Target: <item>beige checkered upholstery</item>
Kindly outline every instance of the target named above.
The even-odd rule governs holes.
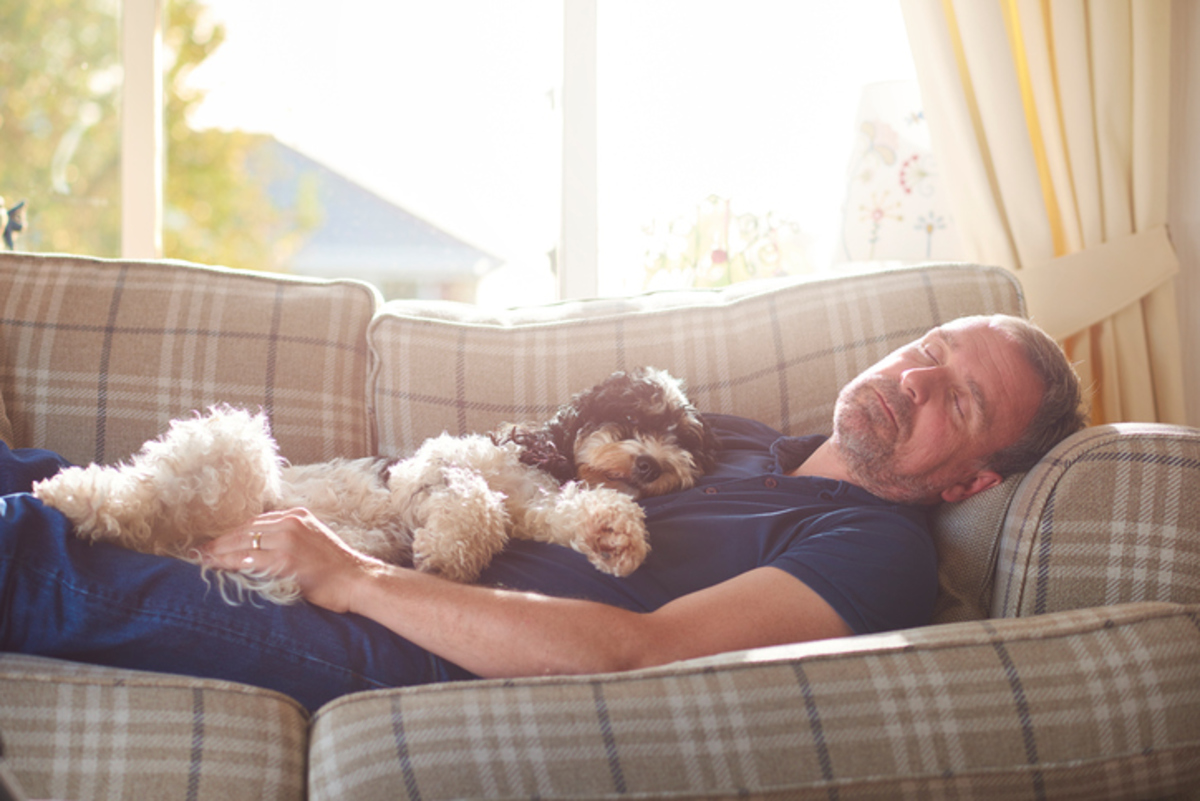
[[[934,325],[971,313],[1024,313],[1019,290],[1009,274],[995,268],[940,268],[899,270],[875,276],[737,286],[721,290],[648,294],[633,299],[588,301],[489,315],[463,305],[390,301],[372,324],[370,336],[375,363],[372,384],[382,454],[409,454],[428,436],[490,430],[501,423],[544,419],[571,396],[615,371],[650,364],[684,378],[691,400],[703,411],[737,414],[759,420],[789,434],[828,432],[838,388],[900,344],[918,337]]]
[[[386,691],[334,701],[318,713],[312,727],[310,799],[577,798],[654,797],[865,799],[927,798],[1084,799],[1161,797],[1200,784],[1200,715],[1196,715],[1200,668],[1194,652],[1175,647],[1181,637],[1195,638],[1197,609],[1158,603],[1050,615],[1034,620],[967,623],[859,638],[830,645],[787,646],[625,675],[449,685],[417,691]]]
[[[1022,474],[1008,477],[1000,486],[957,503],[940,505],[930,512],[930,521],[938,554],[939,588],[933,618],[935,623],[945,623],[985,619],[989,614],[999,538],[1012,498],[1023,478]]]
[[[268,412],[283,454],[297,462],[367,455],[374,447],[363,392],[368,367],[364,335],[378,296],[368,285],[351,281],[319,282],[278,278],[178,263],[116,261],[0,253],[0,284],[9,290],[1,300],[0,394],[5,398],[16,446],[49,448],[77,463],[119,461],[165,430],[169,421],[221,401]]]
[[[223,801],[304,798],[307,717],[299,704],[280,694],[236,684],[82,665],[0,653],[0,727],[8,760],[29,797],[52,799],[219,799]]]
[[[994,616],[1026,616],[1068,609],[1142,601],[1165,601],[1188,604],[1200,604],[1200,430],[1166,425],[1121,424],[1091,428],[1065,441],[1026,476],[1012,502],[1012,509],[997,547],[998,566],[990,613]]]
[[[0,655],[0,724],[13,768],[36,796],[67,798],[603,798],[623,796],[674,798],[1200,799],[1200,431],[1160,425],[1091,428],[1064,443],[1033,472],[931,515],[941,568],[936,627],[727,655],[629,674],[460,684],[359,694],[334,701],[318,712],[309,731],[300,708],[282,696],[226,683],[76,665],[49,659]],[[77,461],[121,459],[179,414],[220,400],[269,409],[286,455],[298,461],[375,452],[402,455],[431,434],[489,429],[502,421],[544,417],[563,400],[615,369],[651,363],[683,376],[701,409],[751,416],[794,434],[827,431],[837,387],[895,346],[961,313],[1023,312],[1019,285],[1007,271],[959,265],[564,304],[494,314],[455,304],[394,301],[375,317],[377,295],[355,282],[312,282],[187,265],[0,254],[0,389],[16,444],[56,448]]]

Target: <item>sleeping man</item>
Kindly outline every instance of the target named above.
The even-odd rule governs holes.
[[[284,691],[314,709],[333,697],[358,690],[462,679],[625,670],[726,651],[919,626],[928,622],[936,593],[937,559],[924,513],[931,504],[967,499],[1034,465],[1054,444],[1084,426],[1078,380],[1060,348],[1041,330],[1018,318],[995,316],[953,320],[892,353],[847,384],[837,399],[831,437],[785,437],[758,422],[710,414],[723,446],[718,467],[690,490],[643,501],[652,550],[642,567],[622,579],[598,572],[578,552],[545,543],[513,541],[474,586],[382,563],[347,548],[320,521],[303,509],[268,513],[205,545],[205,559],[213,568],[251,568],[296,576],[307,602],[288,607],[247,604],[233,608],[208,589],[194,564],[76,540],[63,517],[26,494],[32,482],[56,471],[62,461],[44,451],[3,451],[0,472],[0,532],[0,649],[112,665],[228,679]]]

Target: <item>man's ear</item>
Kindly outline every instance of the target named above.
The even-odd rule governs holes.
[[[1001,483],[1004,479],[997,473],[990,470],[983,469],[962,481],[942,491],[940,495],[942,501],[951,503],[963,500]]]

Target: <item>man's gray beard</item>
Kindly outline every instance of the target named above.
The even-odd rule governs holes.
[[[895,385],[876,380],[874,387],[887,399],[896,418],[898,429],[894,429],[886,412],[881,408],[869,380],[854,381],[843,390],[836,403],[834,417],[834,435],[838,448],[855,483],[879,497],[899,503],[913,504],[927,501],[935,492],[928,482],[917,476],[904,476],[897,474],[892,466],[898,441],[912,427],[912,404]]]

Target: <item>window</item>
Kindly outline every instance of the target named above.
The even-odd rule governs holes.
[[[474,300],[479,279],[505,265],[506,272],[540,268],[549,281],[550,253],[557,241],[560,140],[556,90],[561,82],[562,0],[538,0],[513,4],[460,0],[432,3],[345,0],[332,15],[327,4],[294,0],[207,0],[196,29],[202,39],[216,31],[225,39],[185,82],[195,101],[170,132],[168,147],[196,150],[195,171],[168,173],[168,198],[187,195],[186,183],[210,180],[202,171],[212,147],[238,147],[244,196],[274,213],[258,214],[256,240],[276,243],[271,253],[246,254],[278,269],[323,276],[349,275],[373,281],[388,295]],[[176,202],[164,222],[167,232],[192,230],[209,208],[195,195],[189,207]],[[221,234],[206,236],[194,251],[201,256],[210,241],[228,240]]]
[[[107,42],[107,56],[88,56],[85,102],[62,104],[50,124],[55,147],[83,138],[67,169],[72,192],[33,199],[36,215],[73,204],[109,216],[103,225],[76,208],[64,225],[38,215],[25,246],[117,255],[113,228],[121,221],[114,184],[92,179],[94,154],[125,152],[127,174],[157,177],[154,136],[119,135],[114,104],[121,72],[114,59],[118,9],[130,20],[149,20],[161,27],[163,200],[143,181],[126,180],[125,216],[154,217],[165,256],[236,266],[366,278],[392,296],[436,297],[510,304],[547,300],[556,292],[553,271],[586,278],[571,291],[605,294],[819,269],[829,264],[839,229],[861,85],[914,74],[896,0],[564,0],[407,2],[344,0],[335,14],[316,0],[33,0],[36,35],[45,39],[68,19],[74,27],[55,42]],[[36,151],[42,175],[19,176],[8,184],[54,189],[53,154]],[[137,57],[154,51],[152,38],[126,42],[126,66],[139,72]],[[92,17],[106,21],[106,34],[80,32]],[[564,85],[574,92],[575,116],[564,116]],[[40,118],[4,111],[27,129]],[[126,241],[125,254],[142,255]]]
[[[623,293],[650,287],[724,283],[741,278],[822,270],[834,260],[852,148],[856,144],[855,115],[865,83],[915,77],[898,2],[871,0],[802,3],[795,0],[603,0],[598,18],[600,281],[602,292]]]
[[[119,1],[40,0],[32,3],[7,3],[0,12],[0,153],[0,193],[9,209],[24,201],[27,225],[16,242],[24,250],[75,252],[114,257],[120,253],[121,119],[119,100],[122,84]]]

